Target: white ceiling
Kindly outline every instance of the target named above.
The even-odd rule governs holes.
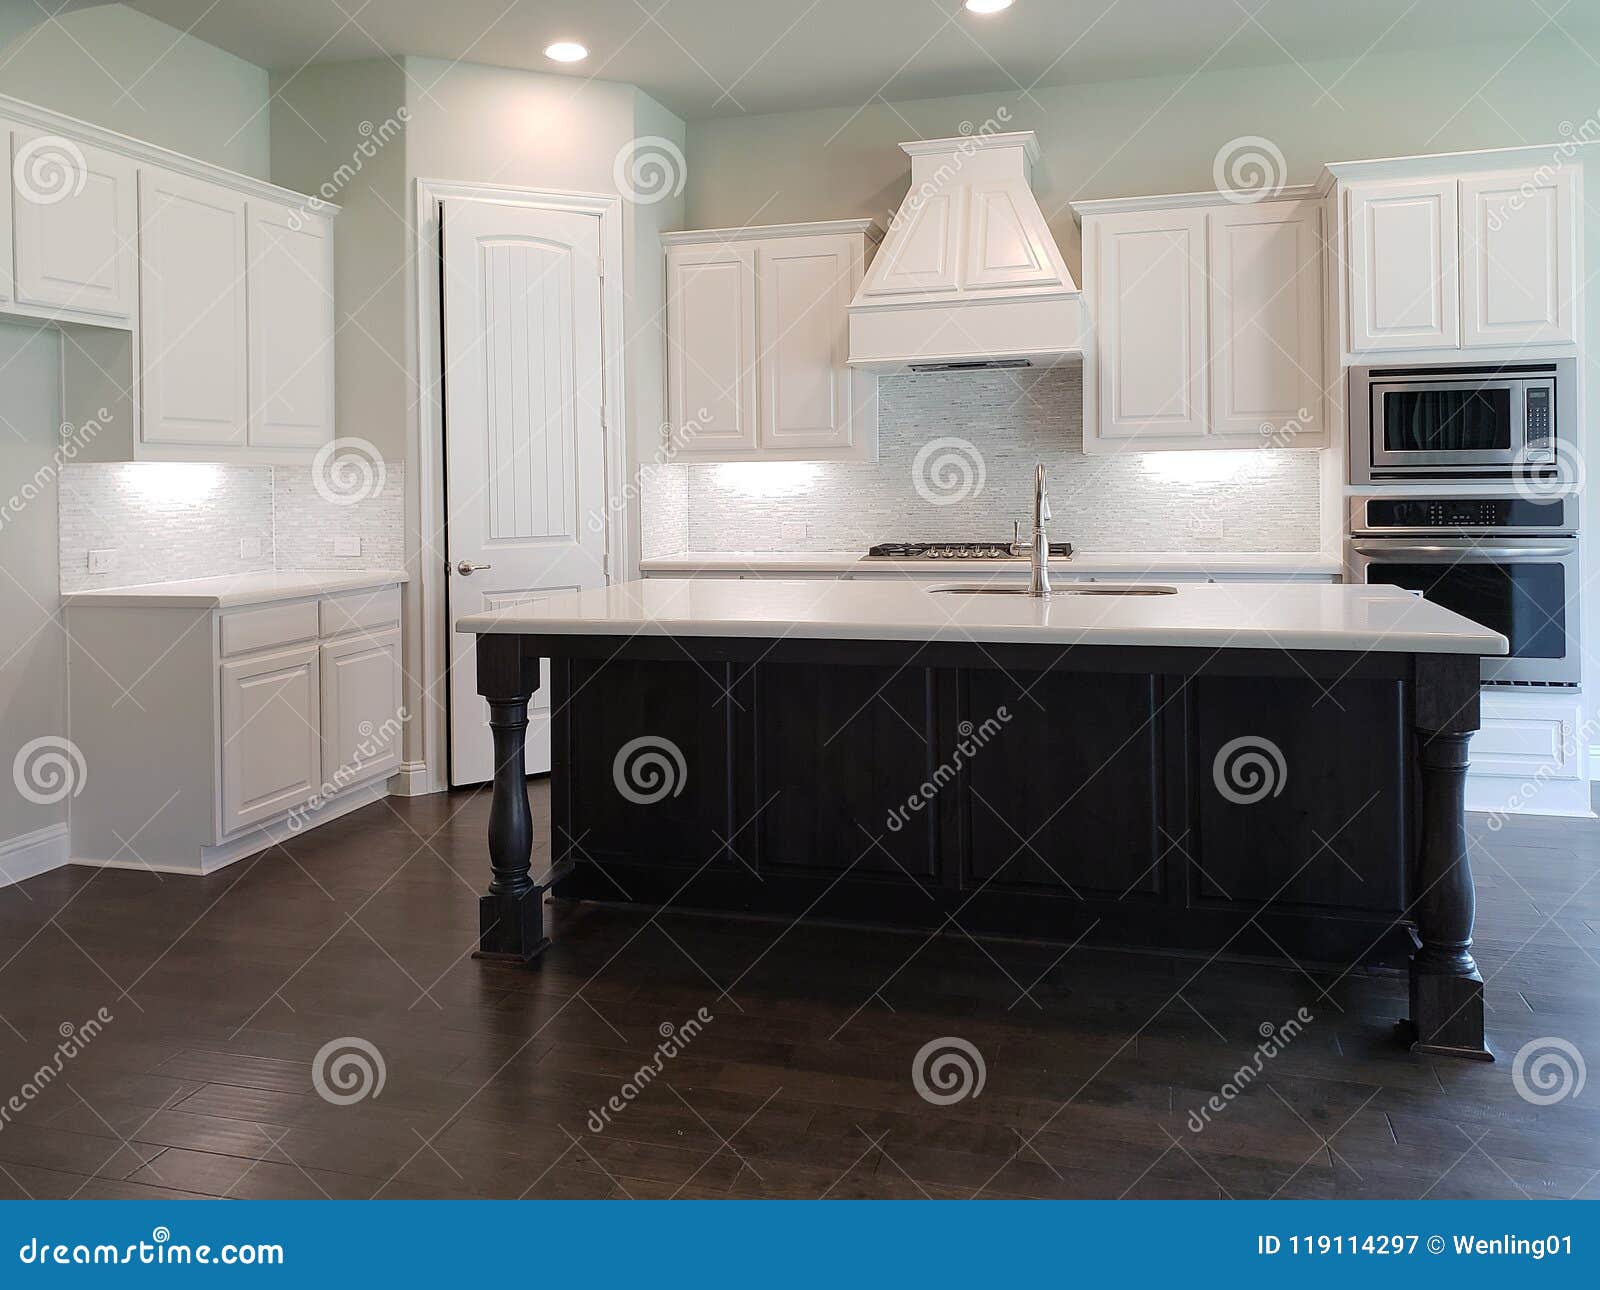
[[[308,64],[410,54],[632,82],[687,118],[862,104],[877,96],[892,100],[987,92],[1015,94],[1035,86],[1358,56],[1370,50],[1398,51],[1444,42],[1505,41],[1507,57],[1537,32],[1564,33],[1600,59],[1600,6],[1592,0],[1143,0],[1017,0],[1012,9],[987,18],[968,14],[956,0],[129,0],[131,6],[261,66],[285,73]],[[564,67],[542,57],[544,46],[556,38],[580,39],[592,52],[587,62]]]

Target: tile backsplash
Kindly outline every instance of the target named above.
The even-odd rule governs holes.
[[[1045,462],[1053,510],[1052,537],[1089,551],[1202,552],[1316,551],[1320,544],[1319,453],[1303,451],[1168,452],[1102,458],[1083,454],[1081,368],[1063,367],[1041,370],[880,377],[880,460],[874,464],[762,463],[687,466],[686,527],[669,492],[646,494],[646,554],[659,553],[658,529],[674,534],[685,526],[684,548],[697,551],[792,550],[861,550],[878,541],[1003,540],[1030,511],[1035,463]]]
[[[288,569],[398,568],[403,566],[403,465],[388,462],[381,488],[371,497],[347,505],[326,501],[313,486],[311,467],[138,462],[66,464],[60,475],[60,571],[62,592],[161,581]],[[105,573],[89,574],[89,552],[112,551],[113,567]],[[360,537],[359,556],[335,556],[334,537]],[[243,554],[243,541],[253,540],[252,555]]]

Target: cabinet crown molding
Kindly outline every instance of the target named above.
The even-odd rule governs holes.
[[[330,219],[340,214],[341,206],[318,196],[299,192],[90,123],[8,95],[0,94],[0,118],[52,134],[67,136],[81,143],[104,149],[141,163],[221,185],[247,196],[268,199],[291,207],[308,208]]]
[[[752,225],[719,229],[689,230],[664,233],[660,235],[663,246],[713,244],[763,240],[778,237],[847,234],[865,235],[874,245],[882,241],[884,230],[873,218],[824,221],[796,222],[768,225]]]

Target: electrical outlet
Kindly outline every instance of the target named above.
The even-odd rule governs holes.
[[[334,553],[336,557],[359,557],[361,553],[361,540],[359,536],[349,535],[335,535],[334,540]]]
[[[262,554],[262,544],[259,535],[247,535],[240,538],[240,558],[247,560],[259,559]]]
[[[90,574],[101,574],[111,572],[115,570],[117,553],[115,549],[101,549],[88,551],[88,570]]]

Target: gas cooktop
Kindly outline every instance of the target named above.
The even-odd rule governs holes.
[[[1026,556],[1013,556],[1007,543],[982,542],[928,543],[904,543],[892,542],[872,546],[868,553],[868,558],[899,559],[1013,559],[1026,560]],[[1069,558],[1072,554],[1071,543],[1051,543],[1048,549],[1052,558]]]

